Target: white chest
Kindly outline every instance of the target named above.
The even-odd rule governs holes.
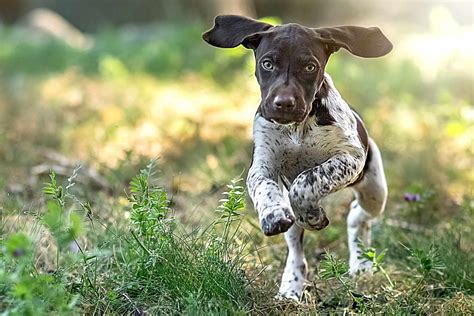
[[[303,171],[318,165],[330,158],[339,144],[343,143],[345,136],[341,129],[335,126],[321,126],[313,125],[308,127],[304,130],[288,130],[280,134],[281,143],[281,147],[279,151],[280,161],[280,172],[284,175],[291,181],[299,174]]]

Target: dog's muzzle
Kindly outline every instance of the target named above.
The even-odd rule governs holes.
[[[302,100],[297,100],[295,97],[286,95],[278,95],[272,100],[267,101],[263,108],[262,114],[264,118],[270,121],[274,122],[278,124],[287,124],[298,123],[303,122],[309,112],[306,106]]]

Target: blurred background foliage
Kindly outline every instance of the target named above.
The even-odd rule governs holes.
[[[149,0],[2,0],[0,4],[0,166],[0,209],[4,231],[12,231],[30,220],[45,207],[39,189],[50,169],[65,179],[79,162],[83,166],[80,193],[107,223],[117,223],[128,218],[121,195],[132,177],[150,158],[159,157],[160,181],[169,193],[172,207],[183,222],[193,225],[212,220],[212,211],[226,183],[237,176],[244,176],[251,158],[251,124],[259,99],[259,90],[253,75],[253,55],[242,47],[224,50],[207,46],[201,39],[201,33],[212,26],[212,16],[221,13],[234,13],[266,18],[274,23],[297,22],[316,27],[349,24],[380,27],[394,44],[393,53],[380,59],[359,59],[342,50],[332,56],[326,69],[344,98],[362,115],[370,133],[382,149],[390,193],[385,219],[393,226],[379,237],[386,246],[396,230],[424,230],[453,229],[464,233],[459,249],[470,253],[474,250],[472,218],[474,131],[474,54],[473,5],[471,1],[339,1],[204,0],[155,1]],[[343,253],[344,217],[351,193],[343,192],[330,199],[332,226],[319,234],[306,234],[315,254],[338,241],[337,251]],[[256,243],[272,244],[263,251],[267,264],[284,260],[283,238],[263,239],[252,208],[248,207],[246,221]],[[419,194],[421,203],[411,204],[403,199],[404,193]]]
[[[380,143],[384,153],[390,187],[397,193],[412,183],[440,190],[443,199],[458,202],[463,195],[471,194],[473,137],[473,75],[472,16],[468,2],[440,2],[432,1],[400,2],[384,5],[369,1],[337,1],[331,4],[323,1],[276,1],[270,5],[268,1],[100,1],[92,5],[82,1],[2,1],[1,13],[8,24],[0,28],[0,55],[1,183],[24,184],[32,165],[42,163],[41,151],[54,150],[73,160],[80,159],[103,172],[126,182],[131,174],[120,175],[122,168],[143,157],[161,156],[167,179],[176,192],[205,191],[222,184],[245,169],[249,161],[251,123],[258,99],[258,88],[253,77],[253,62],[251,53],[242,48],[224,50],[208,47],[200,38],[201,32],[212,25],[211,16],[224,10],[259,16],[280,14],[273,22],[294,21],[316,26],[344,24],[379,25],[394,43],[395,49],[388,57],[374,60],[359,59],[341,51],[332,57],[327,69],[344,97],[365,119],[371,135]]]

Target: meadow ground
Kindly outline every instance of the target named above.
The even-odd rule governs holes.
[[[347,274],[345,216],[352,196],[349,191],[340,192],[327,201],[331,225],[321,232],[306,233],[305,246],[311,274],[301,303],[274,300],[287,251],[282,236],[267,238],[261,233],[251,204],[246,198],[243,180],[251,154],[251,125],[259,94],[253,75],[252,55],[244,49],[219,50],[208,47],[200,41],[201,26],[162,26],[146,32],[105,30],[93,36],[94,46],[79,50],[53,39],[37,41],[18,29],[0,28],[0,209],[1,213],[0,310],[12,315],[67,314],[274,314],[289,313],[328,314],[358,313],[470,315],[474,310],[474,212],[472,163],[474,126],[472,60],[457,55],[462,67],[453,67],[451,58],[440,62],[436,73],[428,73],[414,58],[401,54],[377,60],[360,60],[342,52],[333,56],[327,69],[344,98],[363,116],[369,131],[382,149],[390,194],[385,214],[373,225],[373,248],[366,249],[365,256],[374,262],[373,274],[350,278]]]

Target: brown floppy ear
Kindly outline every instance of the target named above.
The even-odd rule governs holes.
[[[341,47],[346,49],[353,54],[360,57],[366,57],[366,58],[383,56],[389,53],[393,47],[392,43],[388,40],[378,27],[373,27],[369,28],[354,26],[341,26],[337,27],[323,28],[314,29],[320,39],[329,46],[330,53],[337,51]]]
[[[213,28],[209,30],[202,35],[202,38],[211,45],[223,48],[231,48],[243,44],[244,40],[250,35],[267,30],[272,27],[272,25],[242,16],[234,15],[220,15],[215,18],[215,20]],[[245,48],[255,48],[255,38],[252,42],[244,43]]]

